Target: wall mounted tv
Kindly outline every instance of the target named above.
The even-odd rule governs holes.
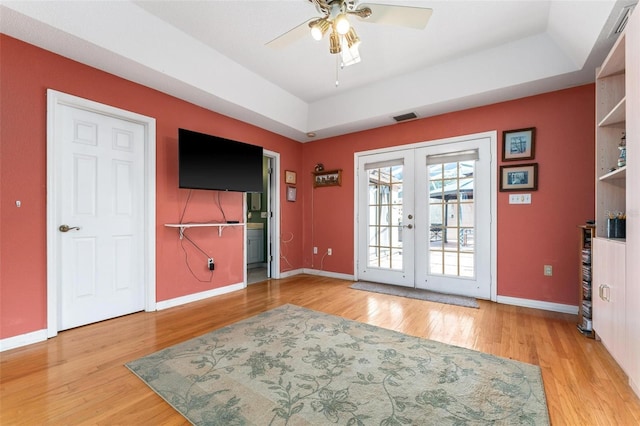
[[[179,128],[178,135],[179,188],[216,190],[246,192],[263,192],[263,148],[253,145]]]

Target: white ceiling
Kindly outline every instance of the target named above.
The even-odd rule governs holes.
[[[624,7],[638,0],[508,1],[452,0],[444,1],[373,1],[378,3],[431,8],[434,12],[424,31],[350,19],[362,41],[360,63],[337,71],[335,56],[328,53],[328,39],[316,42],[308,35],[281,51],[265,46],[268,41],[319,14],[309,0],[161,1],[3,1],[0,5],[0,30],[4,33],[62,55],[205,107],[305,143],[308,131],[317,133],[316,139],[392,124],[394,116],[409,112],[424,117],[593,82],[595,69],[616,39],[610,34]],[[336,88],[336,71],[340,84]]]

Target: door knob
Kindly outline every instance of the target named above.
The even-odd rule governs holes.
[[[67,232],[71,230],[80,230],[80,227],[78,226],[71,227],[68,225],[64,224],[59,226],[59,231],[63,232]]]
[[[413,227],[413,225],[411,224],[406,225],[402,226],[405,228],[412,229]]]

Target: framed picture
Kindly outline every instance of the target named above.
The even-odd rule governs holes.
[[[287,170],[286,172],[285,170],[285,183],[295,185],[297,180],[297,177],[296,172]]]
[[[314,188],[318,187],[335,186],[341,186],[342,178],[342,170],[341,169],[337,170],[331,170],[313,173],[314,177]]]
[[[510,166],[500,166],[500,191],[521,191],[528,190],[533,191],[537,190],[538,182],[538,164],[535,163]]]
[[[528,128],[522,129],[503,131],[503,140],[502,161],[516,161],[521,160],[534,159],[535,155],[535,128]]]
[[[296,200],[297,195],[297,191],[296,187],[292,186],[287,186],[287,201],[291,202],[295,202]]]

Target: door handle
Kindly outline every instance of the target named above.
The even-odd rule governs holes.
[[[64,224],[59,226],[59,231],[62,232],[67,232],[71,230],[80,230],[80,227],[78,226],[71,227],[68,225]]]
[[[411,224],[407,224],[409,225],[403,225],[403,228],[413,229],[413,225]]]
[[[601,283],[599,286],[599,297],[603,300],[604,300],[603,295],[603,286]]]

